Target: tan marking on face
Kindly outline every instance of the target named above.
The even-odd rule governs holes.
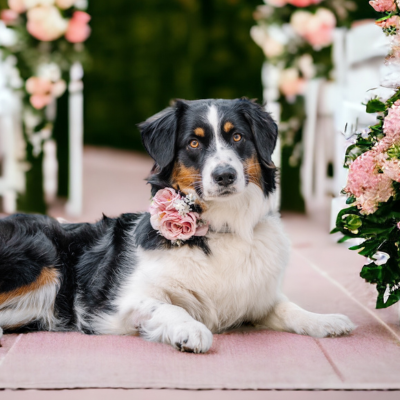
[[[56,269],[48,267],[44,267],[41,272],[37,279],[33,282],[27,285],[22,286],[14,290],[4,293],[0,293],[0,304],[7,302],[10,300],[27,295],[32,292],[39,290],[43,287],[47,285],[54,284],[58,284],[58,273]]]
[[[199,137],[203,137],[205,136],[205,132],[203,128],[198,127],[198,129],[197,127],[194,131],[195,135]]]
[[[234,125],[230,122],[229,121],[225,123],[224,126],[224,131],[227,133],[234,128]]]
[[[201,185],[202,178],[199,170],[193,167],[187,167],[182,164],[177,162],[174,167],[171,179],[172,185],[176,190],[180,189],[179,190],[186,194],[187,194],[191,191],[195,191],[196,185],[197,183],[197,186]],[[198,198],[194,201],[202,208],[203,212],[206,210],[205,204]]]
[[[201,181],[200,171],[192,167],[187,167],[180,163],[176,163],[173,170],[172,175],[172,183],[175,189],[179,189],[184,192],[188,189],[195,190],[195,183]]]
[[[254,155],[252,158],[248,159],[244,162],[245,170],[246,175],[248,176],[249,182],[251,182],[262,188],[262,176],[261,169],[260,165],[256,156]]]

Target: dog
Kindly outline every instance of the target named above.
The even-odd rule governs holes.
[[[90,334],[140,335],[147,340],[166,343],[181,351],[203,353],[211,348],[214,333],[220,333],[247,323],[263,328],[319,337],[348,335],[355,327],[346,316],[338,314],[321,315],[306,311],[288,300],[281,292],[281,283],[290,252],[290,246],[279,217],[271,203],[275,190],[275,168],[271,158],[277,139],[277,126],[269,114],[257,102],[244,99],[179,101],[139,125],[144,146],[155,162],[149,178],[153,197],[166,188],[172,192],[192,197],[195,211],[207,224],[207,233],[182,241],[169,240],[155,229],[150,213],[124,214],[117,218],[104,217],[96,223],[61,223],[47,216],[16,214],[0,220],[0,325],[5,331],[32,330],[65,331],[73,330]]]

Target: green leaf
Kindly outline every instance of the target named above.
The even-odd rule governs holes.
[[[352,196],[351,196],[347,198],[346,203],[347,204],[352,204],[356,201],[356,197]]]
[[[370,100],[369,100],[366,106],[366,112],[369,113],[373,113],[382,112],[386,110],[386,106],[383,102],[378,99],[372,99]]]
[[[348,240],[354,238],[351,236],[345,235],[344,237],[338,240],[338,243],[342,243]]]

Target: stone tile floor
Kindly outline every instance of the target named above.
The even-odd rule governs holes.
[[[6,335],[0,353],[0,388],[17,389],[48,389],[45,392],[0,390],[0,400],[51,396],[66,397],[71,391],[54,392],[49,389],[93,388],[73,392],[74,398],[125,398],[129,393],[136,398],[153,399],[208,398],[212,399],[237,398],[311,398],[323,395],[325,399],[386,398],[398,398],[398,392],[350,392],[346,391],[314,392],[294,392],[290,390],[400,390],[400,330],[398,309],[374,310],[375,290],[358,276],[364,259],[342,245],[338,245],[328,233],[328,212],[322,212],[313,218],[292,214],[284,214],[283,219],[287,233],[291,238],[293,249],[284,284],[284,289],[289,298],[308,310],[323,313],[345,313],[359,326],[349,337],[317,339],[290,334],[265,331],[237,332],[216,336],[210,354],[201,356],[182,354],[164,345],[144,342],[139,338],[86,336],[77,334],[39,333],[24,335]],[[101,217],[102,212],[110,216],[147,209],[149,200],[149,190],[144,180],[153,163],[146,156],[117,150],[89,148],[85,148],[84,169],[84,213],[78,220],[93,221]],[[50,211],[51,215],[64,217],[62,204],[56,204]],[[245,389],[284,390],[279,392],[253,391],[220,391],[220,389]],[[204,389],[201,391],[183,391],[170,389]],[[138,389],[126,391],[111,388]],[[145,388],[170,390],[137,390]]]

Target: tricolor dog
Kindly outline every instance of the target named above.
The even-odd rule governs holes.
[[[153,201],[150,213],[124,214],[117,218],[105,218],[94,224],[60,223],[50,217],[18,214],[0,220],[0,327],[6,331],[24,330],[77,331],[92,334],[139,335],[146,339],[170,344],[178,350],[199,353],[207,352],[212,345],[213,335],[247,323],[270,329],[320,337],[348,334],[355,327],[347,317],[339,314],[321,315],[306,311],[288,300],[281,292],[281,283],[290,252],[289,244],[278,215],[269,204],[275,189],[275,168],[271,160],[277,137],[277,125],[260,105],[246,99],[221,100],[177,101],[171,106],[139,125],[144,146],[155,161],[149,180],[152,188]]]

